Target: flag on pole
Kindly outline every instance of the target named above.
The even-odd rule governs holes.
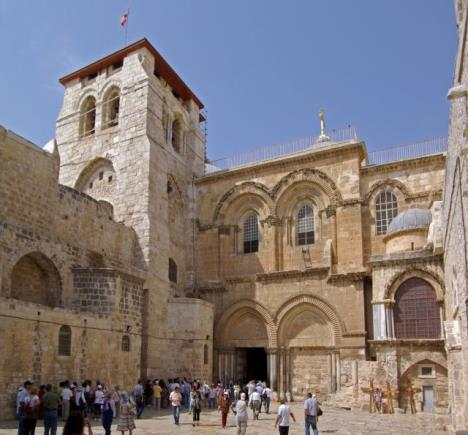
[[[122,16],[120,19],[120,23],[121,27],[124,27],[128,21],[129,15],[129,11],[127,10]]]

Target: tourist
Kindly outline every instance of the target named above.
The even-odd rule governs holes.
[[[231,404],[231,401],[229,397],[229,392],[225,391],[219,403],[218,409],[221,413],[222,419],[222,429],[226,428],[227,420],[227,418]]]
[[[169,399],[171,403],[174,419],[174,423],[179,426],[180,410],[180,406],[182,398],[179,387],[175,387],[175,390],[170,393]]]
[[[65,421],[68,419],[70,412],[70,401],[73,395],[73,393],[69,387],[69,385],[68,380],[66,383],[65,381],[63,388],[61,392],[61,397],[62,403],[61,401],[62,409],[61,407],[62,413],[62,420]]]
[[[94,418],[96,419],[100,417],[101,415],[103,402],[104,402],[105,395],[103,391],[102,390],[102,385],[98,384],[95,391],[94,396]]]
[[[74,395],[71,400],[70,403],[70,412],[77,412],[81,413],[85,418],[87,414],[87,407],[85,395],[82,387],[77,387],[73,389],[74,393]]]
[[[137,418],[138,420],[141,416],[144,409],[144,391],[141,380],[138,380],[133,390],[133,394],[136,406],[136,412]]]
[[[240,393],[240,399],[233,406],[233,410],[236,416],[237,435],[245,435],[247,427],[248,416],[247,412],[247,408],[246,397],[245,393]]]
[[[29,394],[29,389],[33,384],[30,380],[24,382],[23,386],[19,388],[17,393],[16,400],[16,412],[18,420],[18,435],[24,435],[24,403]]]
[[[191,398],[190,396],[191,390],[191,386],[189,382],[188,382],[186,378],[185,377],[182,383],[182,392],[184,404],[185,408],[188,409],[190,408],[190,402]]]
[[[194,396],[192,398],[192,403],[193,421],[192,426],[199,426],[200,416],[202,405],[202,399],[201,394],[200,392],[196,392]]]
[[[381,388],[376,388],[375,392],[374,393],[374,401],[376,409],[377,412],[381,413],[382,411],[382,393],[380,389]]]
[[[29,387],[29,393],[24,402],[24,435],[34,435],[37,422],[39,416],[40,404],[40,400],[38,396],[38,389],[34,386]]]
[[[255,389],[252,393],[249,401],[251,408],[253,412],[253,417],[254,421],[259,419],[259,415],[261,404],[261,396],[259,392]]]
[[[304,405],[305,427],[305,435],[310,435],[310,426],[312,426],[313,432],[314,435],[318,435],[317,422],[317,413],[319,404],[315,396],[308,392],[308,398],[305,400]]]
[[[251,396],[253,392],[256,389],[255,380],[251,380],[247,385],[247,389],[249,404],[251,401]]]
[[[121,402],[119,419],[117,427],[117,430],[122,432],[123,435],[125,431],[129,431],[129,435],[132,435],[132,432],[136,427],[134,422],[135,410],[134,406],[127,392],[121,392]]]
[[[113,419],[116,415],[115,403],[112,399],[112,393],[107,392],[104,399],[102,409],[102,424],[105,430],[105,435],[111,435],[111,427]]]
[[[284,398],[280,400],[281,405],[278,409],[278,414],[276,418],[275,424],[275,428],[279,425],[279,435],[289,435],[289,417],[291,417],[295,423],[296,421],[295,417],[290,408],[285,402]]]
[[[263,390],[262,399],[264,407],[265,412],[268,414],[269,414],[270,402],[271,404],[272,391],[271,389],[267,384]]]
[[[189,413],[190,415],[193,411],[193,401],[197,393],[197,387],[195,383],[192,387],[190,394],[190,398]]]
[[[88,431],[88,435],[93,435],[92,429],[89,420],[84,418],[81,414],[73,414],[68,417],[63,430],[62,435],[84,435],[84,429],[86,425]]]
[[[208,407],[213,410],[216,406],[216,389],[214,384],[212,384],[209,391],[208,403]]]
[[[161,410],[161,395],[162,389],[160,385],[159,384],[159,380],[155,380],[153,387],[153,408],[157,410]]]
[[[120,407],[121,397],[120,388],[117,384],[114,388],[114,391],[112,395],[112,399],[114,403],[115,407],[115,416],[118,417],[120,412]]]
[[[241,387],[240,386],[239,384],[235,384],[234,389],[234,401],[235,403],[238,399],[239,401]]]
[[[43,397],[43,401],[44,421],[44,435],[56,435],[57,430],[58,414],[58,408],[60,403],[60,399],[57,393],[53,391],[51,384],[46,384],[46,392]]]

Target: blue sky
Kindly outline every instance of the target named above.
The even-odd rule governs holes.
[[[250,149],[318,133],[318,110],[325,107],[328,126],[335,129],[352,123],[371,150],[448,134],[448,103],[445,96],[451,84],[456,46],[456,34],[453,2],[442,0],[131,0],[128,33],[129,42],[145,36],[149,39],[204,103],[208,111],[208,156],[217,158]],[[119,25],[119,18],[127,8],[128,0],[0,0],[0,123],[40,145],[45,144],[54,134],[54,125],[61,104],[62,90],[58,78],[124,46],[124,33]]]

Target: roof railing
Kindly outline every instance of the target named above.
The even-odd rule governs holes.
[[[443,136],[416,143],[397,146],[368,152],[368,159],[367,166],[376,165],[421,157],[428,155],[446,152],[448,147],[448,136]]]
[[[312,148],[318,148],[343,142],[358,140],[356,129],[349,124],[346,128],[336,129],[325,132],[330,140],[324,141],[320,141],[318,136],[310,136],[293,141],[281,144],[270,145],[234,155],[226,158],[211,161],[205,165],[205,174],[209,174],[217,172],[236,168],[254,163],[258,163],[302,152]]]

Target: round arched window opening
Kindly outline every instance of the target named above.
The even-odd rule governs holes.
[[[439,305],[436,299],[436,293],[432,286],[426,281],[417,277],[406,280],[398,289],[395,296],[394,318],[395,328],[395,337],[406,339],[435,339],[440,338],[441,330]]]

